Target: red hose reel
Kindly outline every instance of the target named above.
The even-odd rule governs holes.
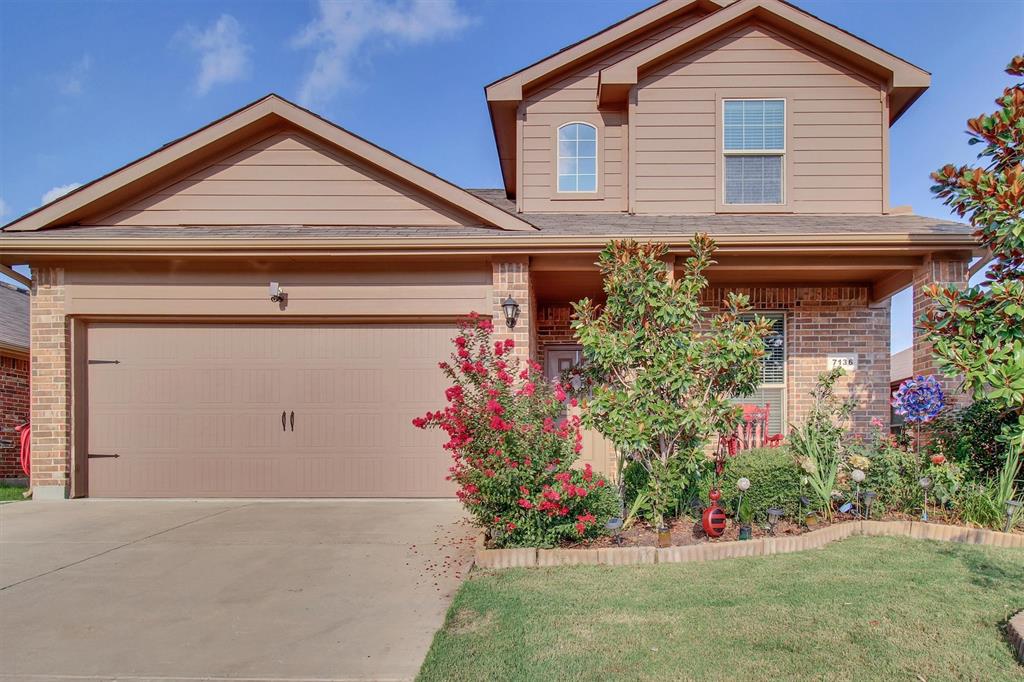
[[[19,434],[20,442],[20,465],[26,476],[31,476],[30,446],[31,440],[31,430],[30,423],[27,422],[23,424],[15,427],[15,431]]]

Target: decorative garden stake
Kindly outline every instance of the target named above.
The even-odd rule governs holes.
[[[727,518],[725,513],[718,504],[721,495],[720,491],[716,489],[712,489],[709,493],[710,506],[703,512],[702,519],[702,526],[706,534],[711,538],[716,538],[721,536],[724,532],[726,526]]]
[[[1014,516],[1019,508],[1022,506],[1022,502],[1018,500],[1010,499],[1006,501],[1006,513],[1007,519],[1004,532],[1009,533],[1012,527]]]
[[[892,394],[891,405],[896,413],[904,417],[905,421],[915,426],[915,448],[916,454],[920,459],[921,425],[934,419],[941,411],[945,405],[945,398],[940,382],[932,375],[920,375],[915,378],[908,379],[901,383],[898,389]]]
[[[928,522],[928,499],[927,494],[932,485],[932,480],[928,477],[922,477],[918,482],[924,493],[924,501],[922,519],[923,522]]]
[[[865,472],[860,469],[854,469],[851,473],[851,478],[857,483],[857,489],[855,501],[857,502],[857,515],[861,517],[860,502],[861,498],[860,485],[865,479]]]

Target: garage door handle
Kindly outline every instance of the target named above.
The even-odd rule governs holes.
[[[287,430],[286,425],[286,411],[282,411],[281,419],[282,425],[282,430],[285,431]]]
[[[295,418],[295,414],[293,410],[290,414],[290,419],[291,431],[294,431]]]

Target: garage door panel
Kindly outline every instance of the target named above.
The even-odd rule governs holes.
[[[119,453],[119,459],[89,459],[89,495],[100,496],[450,496],[454,489],[445,479],[450,459],[441,447],[443,434],[413,429],[411,419],[443,401],[444,378],[435,362],[455,330],[441,325],[282,326],[262,325],[99,325],[89,327],[89,358],[117,359],[119,364],[90,364],[88,377],[89,447],[91,453]],[[288,418],[294,412],[294,431]]]

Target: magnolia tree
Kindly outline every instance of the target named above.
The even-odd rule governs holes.
[[[983,284],[962,289],[933,286],[926,291],[933,304],[921,322],[942,369],[950,376],[962,375],[964,384],[977,400],[984,398],[1016,420],[1003,429],[1002,439],[1009,445],[998,487],[1002,503],[1013,498],[1024,440],[1024,167],[1024,86],[1020,83],[1008,88],[995,100],[999,110],[967,121],[970,145],[981,145],[978,166],[945,166],[934,173],[932,192],[960,216],[968,218],[978,238],[994,258]],[[1024,57],[1018,56],[1012,60],[1006,72],[1015,77],[1024,76]]]
[[[752,393],[760,381],[765,338],[771,331],[771,323],[762,317],[743,322],[739,316],[750,308],[747,296],[729,292],[723,304],[724,311],[713,316],[701,303],[701,293],[708,283],[703,273],[711,264],[715,244],[707,234],[696,234],[689,244],[693,255],[687,258],[681,277],[674,278],[664,262],[668,247],[658,244],[641,244],[631,240],[610,242],[602,252],[597,263],[604,280],[606,303],[599,307],[587,298],[575,304],[573,327],[583,347],[588,373],[594,384],[584,415],[585,423],[613,442],[619,452],[640,463],[649,474],[649,489],[655,522],[663,526],[666,512],[674,505],[689,474],[705,461],[704,450],[714,436],[735,430],[742,410],[732,399]]]
[[[581,470],[573,468],[582,447],[578,417],[564,417],[564,392],[547,381],[534,361],[521,362],[515,355],[513,340],[493,340],[491,319],[474,314],[460,325],[450,360],[439,365],[452,384],[445,392],[447,406],[412,420],[415,427],[442,429],[449,437],[444,446],[453,457],[449,478],[458,485],[457,494],[477,524],[489,529],[491,542],[497,546],[550,546],[562,540],[576,540],[601,534],[608,519],[618,509],[615,495],[604,478],[593,472],[588,464]]]

